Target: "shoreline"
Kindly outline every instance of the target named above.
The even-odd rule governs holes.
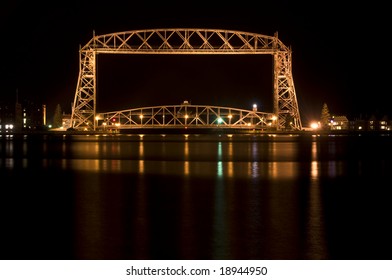
[[[8,132],[0,132],[0,137],[5,136],[18,135],[16,136],[25,135],[74,135],[110,135],[114,136],[131,135],[184,135],[252,135],[254,136],[261,135],[302,136],[392,136],[392,131],[349,131],[345,130],[333,131],[260,131],[243,131],[221,130],[208,130],[210,131],[203,130],[183,129],[179,130],[165,129],[155,129],[151,130],[147,129],[130,130],[116,132],[110,131],[73,131],[51,130],[43,130]]]

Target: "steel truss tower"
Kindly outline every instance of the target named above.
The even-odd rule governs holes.
[[[276,124],[277,130],[302,130],[301,122],[292,73],[292,51],[279,40],[277,34],[270,36],[246,32],[210,29],[151,29],[121,32],[97,36],[94,34],[92,39],[80,50],[80,64],[79,75],[72,109],[71,124],[72,128],[79,130],[96,130],[96,72],[97,54],[103,53],[110,54],[163,54],[167,55],[180,54],[231,54],[235,55],[246,54],[269,54],[274,56],[274,83],[273,87],[274,113],[277,119]]]

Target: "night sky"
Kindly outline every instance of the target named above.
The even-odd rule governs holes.
[[[348,116],[352,118],[369,116],[373,114],[386,114],[392,117],[391,92],[389,85],[389,67],[391,60],[387,41],[390,33],[387,4],[334,1],[299,3],[295,1],[173,1],[108,1],[106,5],[91,1],[57,1],[47,2],[4,0],[0,9],[1,42],[0,85],[1,99],[14,99],[17,91],[20,99],[26,99],[47,104],[49,114],[54,112],[56,104],[60,104],[66,113],[70,113],[75,93],[79,68],[79,47],[84,45],[92,38],[93,30],[98,35],[117,32],[155,28],[202,28],[235,30],[272,36],[278,31],[280,41],[292,48],[293,77],[303,125],[320,116],[322,104],[326,102],[332,114]],[[272,111],[272,55],[250,56],[196,56],[174,55],[168,56],[128,55],[100,55],[98,63],[98,86],[97,103],[98,111],[107,111],[134,108],[142,106],[175,105],[187,100],[196,105],[213,105],[251,109],[253,103],[257,103],[261,111]]]

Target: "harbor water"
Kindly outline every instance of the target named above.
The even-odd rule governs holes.
[[[387,135],[227,135],[180,134],[78,135],[45,134],[41,135],[0,135],[0,258],[12,260],[70,259],[75,260],[147,259],[151,260],[170,259],[241,259],[299,260],[339,259],[392,259],[392,231],[390,224],[392,213],[392,137]]]

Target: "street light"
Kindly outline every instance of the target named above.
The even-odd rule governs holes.
[[[229,121],[229,125],[231,125],[231,120],[233,116],[230,114],[228,115]]]
[[[99,120],[101,119],[98,115],[95,117],[94,130],[95,131],[99,124]]]

